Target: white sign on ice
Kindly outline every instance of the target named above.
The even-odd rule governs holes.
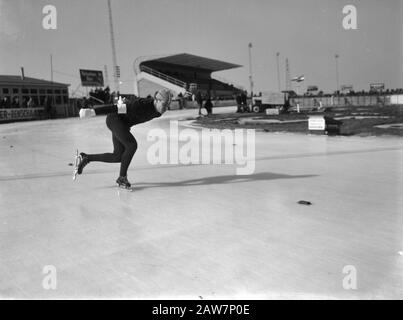
[[[325,130],[325,120],[323,116],[310,116],[309,119],[308,123],[309,127],[309,130]]]

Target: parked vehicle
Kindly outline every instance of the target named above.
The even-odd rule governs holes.
[[[275,91],[264,91],[260,97],[253,97],[252,111],[256,113],[266,112],[267,109],[277,109],[279,113],[287,112],[290,107],[289,97],[292,96],[293,91],[273,92]]]

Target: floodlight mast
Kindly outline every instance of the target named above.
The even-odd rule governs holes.
[[[118,69],[115,41],[113,24],[112,11],[111,0],[107,0],[108,8],[109,19],[110,33],[110,37],[112,50],[113,68],[113,75],[115,87],[115,91],[116,93],[120,92],[120,87]]]

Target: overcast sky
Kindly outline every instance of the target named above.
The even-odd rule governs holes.
[[[303,86],[314,85],[327,92],[336,89],[336,70],[334,54],[339,54],[340,84],[353,84],[356,90],[369,89],[369,83],[382,82],[389,88],[403,87],[403,47],[402,0],[344,0],[117,0],[112,1],[118,63],[121,67],[121,93],[133,93],[133,62],[136,57],[146,55],[188,53],[243,65],[242,68],[221,72],[217,74],[229,80],[249,88],[248,42],[252,42],[253,74],[256,91],[277,90],[276,52],[280,52],[281,82],[284,88],[285,72],[285,57],[289,57],[291,76],[305,75],[306,80]],[[102,70],[107,64],[109,72],[109,80],[112,84],[112,60],[106,0],[0,0],[0,74],[20,74],[20,66],[24,66],[26,76],[50,79],[50,54],[53,54],[54,80],[71,84],[70,92],[74,91],[79,84],[78,68]],[[54,5],[58,11],[57,30],[44,30],[42,26],[42,8],[48,4]],[[356,5],[358,17],[358,30],[345,30],[342,25],[344,5]]]

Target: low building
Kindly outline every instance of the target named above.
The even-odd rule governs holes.
[[[44,113],[49,112],[52,117],[65,117],[70,115],[69,104],[69,95],[68,90],[69,84],[60,83],[28,77],[9,75],[0,75],[0,121],[7,121],[33,119],[41,118]]]

